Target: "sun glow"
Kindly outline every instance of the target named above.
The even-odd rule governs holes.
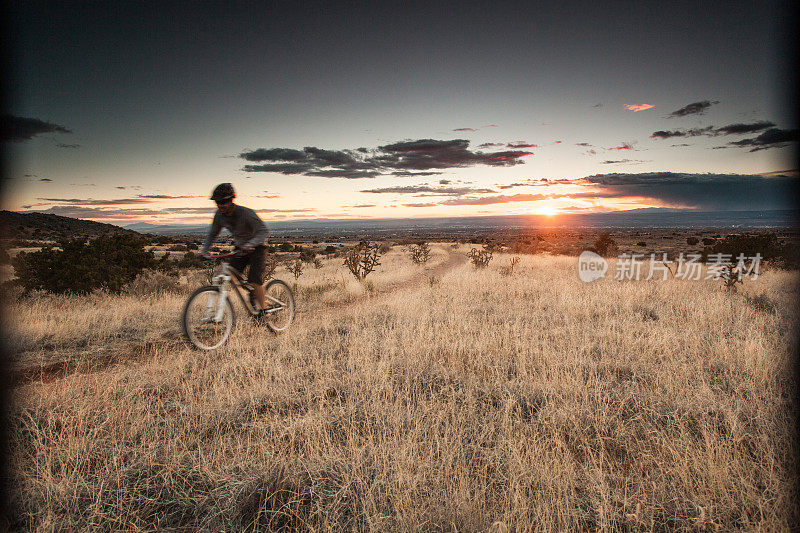
[[[557,208],[550,206],[546,207],[544,207],[538,208],[535,212],[535,214],[546,216],[554,216],[558,214],[559,212]]]

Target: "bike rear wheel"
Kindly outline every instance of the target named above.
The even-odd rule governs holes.
[[[284,282],[280,280],[272,280],[265,286],[266,300],[266,307],[263,312],[263,319],[271,330],[276,333],[282,332],[290,326],[293,320],[295,312],[295,304],[293,294],[289,286]]]
[[[235,317],[233,307],[230,300],[226,298],[222,308],[221,316],[219,316],[219,299],[221,295],[218,286],[205,286],[198,289],[189,297],[184,308],[182,319],[183,332],[186,338],[197,348],[203,350],[212,350],[220,347],[226,342],[233,328]]]

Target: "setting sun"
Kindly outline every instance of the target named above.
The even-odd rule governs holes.
[[[535,212],[535,214],[547,216],[554,216],[558,214],[559,212],[557,208],[550,206],[546,207],[544,207],[538,208]]]

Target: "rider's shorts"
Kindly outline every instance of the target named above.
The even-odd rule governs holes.
[[[253,284],[260,284],[263,282],[262,278],[264,273],[266,252],[266,246],[257,246],[250,254],[243,256],[231,258],[230,265],[238,271],[243,272],[244,268],[249,265],[249,270],[247,278],[247,282]]]

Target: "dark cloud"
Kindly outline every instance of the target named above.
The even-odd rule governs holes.
[[[95,205],[99,206],[104,205],[127,205],[153,203],[153,199],[143,198],[129,198],[105,200],[101,199],[94,199],[90,198],[86,199],[72,198],[47,198],[39,197],[35,199],[45,202],[71,204],[74,206],[82,205],[81,206]]]
[[[752,152],[769,149],[786,147],[790,143],[800,141],[800,130],[796,129],[790,130],[785,130],[777,128],[771,128],[756,137],[727,143],[730,145],[741,147],[753,147],[748,151]]]
[[[458,168],[477,165],[498,166],[510,166],[525,163],[520,159],[533,153],[520,150],[512,150],[487,153],[468,149],[469,141],[464,139],[448,140],[420,139],[383,145],[374,150],[345,150],[335,151],[309,147],[299,150],[283,148],[259,149],[241,153],[240,157],[255,164],[245,165],[242,170],[250,172],[261,171],[311,176],[355,179],[375,177],[381,175],[422,175],[434,173],[436,169]]]
[[[452,130],[452,131],[457,132],[467,131],[474,132],[478,129],[465,127],[466,128],[457,128]]]
[[[391,173],[391,175],[399,177],[427,176],[434,175],[439,175],[443,173],[441,172],[432,171],[422,172],[397,171],[396,171]]]
[[[144,208],[114,209],[95,207],[89,207],[82,205],[58,205],[45,210],[32,210],[27,212],[48,213],[75,218],[88,218],[98,220],[135,220],[147,217],[166,215],[213,215],[216,211],[215,207],[185,208],[181,207],[160,209]],[[306,209],[260,209],[255,211],[259,213],[271,214],[276,213],[298,213],[313,212],[317,209],[308,208]]]
[[[79,144],[70,144],[58,143],[56,146],[60,148],[73,149],[81,147],[81,145]]]
[[[40,178],[39,181],[42,182],[52,182],[53,180],[49,178]]]
[[[355,204],[357,205],[344,206],[342,207],[353,208],[367,208],[376,207],[376,204]]]
[[[186,199],[203,198],[206,196],[188,195],[175,196],[169,195],[137,195],[137,198],[154,199]]]
[[[661,172],[654,173],[622,174],[618,173],[593,175],[584,178],[585,182],[600,188],[602,192],[627,196],[641,197],[658,200],[668,205],[690,207],[709,210],[741,210],[784,209],[791,208],[796,204],[797,196],[798,178],[782,176],[766,177],[759,175],[725,174],[696,174]]]
[[[478,148],[490,148],[501,147],[506,146],[502,143],[484,143],[479,145],[478,144]]]
[[[475,198],[477,197],[456,198],[440,202],[440,205],[487,205],[503,203],[522,202],[544,200],[551,196],[540,194],[517,194],[515,195],[500,195]]]
[[[330,169],[328,170],[315,170],[303,173],[305,174],[303,175],[321,177],[342,178],[349,179],[372,178],[379,176],[380,172],[373,170],[358,170],[336,169]]]
[[[776,125],[774,123],[767,121],[761,121],[749,124],[744,124],[740,123],[724,126],[715,130],[714,131],[724,135],[735,134],[745,134],[758,132],[774,126]]]
[[[435,204],[408,204],[407,207],[428,207],[434,205],[450,206],[455,205],[484,205],[557,199],[639,198],[664,206],[711,210],[752,210],[792,208],[798,199],[798,186],[800,179],[797,175],[778,174],[769,176],[732,174],[693,174],[662,172],[629,174],[613,173],[588,176],[584,178],[555,180],[546,184],[565,183],[581,186],[585,189],[574,192],[554,194],[526,194],[460,197],[443,200]]]
[[[711,126],[686,130],[665,131],[661,130],[654,132],[650,138],[665,139],[675,137],[694,137],[702,135],[712,137],[723,135],[728,135],[754,133],[774,126],[773,122],[763,121],[747,124],[740,123],[732,124],[718,128]]]
[[[602,161],[601,164],[611,164],[630,163],[642,163],[645,161],[641,160],[623,159],[621,160],[610,160]]]
[[[602,103],[598,103],[592,106],[594,108],[599,108],[603,107],[603,104]]]
[[[423,207],[431,207],[436,206],[441,204],[434,202],[430,202],[428,203],[410,203],[402,204],[403,207],[410,207],[414,208]]]
[[[705,111],[713,105],[719,103],[719,101],[712,101],[704,100],[706,101],[697,102],[689,104],[667,115],[668,118],[679,117],[690,115],[701,115],[705,113]]]
[[[687,130],[664,131],[660,130],[655,132],[654,131],[650,138],[663,139],[678,137],[694,137],[703,135],[714,136],[713,126],[709,126],[704,128],[698,128]]]
[[[526,143],[525,141],[518,141],[514,142],[511,142],[506,145],[506,147],[511,148],[538,148],[538,146],[539,145]]]
[[[447,185],[451,183],[451,180],[446,179],[442,179],[437,182],[442,185]]]
[[[580,142],[582,143],[577,143],[574,145],[578,146],[587,147],[591,147],[594,146],[590,144],[585,142]]]
[[[36,200],[52,203],[65,204],[70,204],[73,206],[102,206],[125,205],[146,204],[155,203],[156,200],[171,199],[189,199],[200,198],[203,196],[186,195],[182,196],[160,195],[137,195],[137,197],[116,199],[70,198],[44,198],[40,197]]]
[[[363,193],[390,194],[411,194],[417,196],[429,196],[433,195],[442,196],[458,196],[468,194],[478,194],[496,192],[491,189],[485,189],[469,187],[434,187],[426,185],[411,185],[407,186],[399,186],[371,189],[358,191]]]
[[[63,126],[33,118],[20,117],[9,115],[2,115],[0,118],[0,141],[9,142],[19,142],[27,140],[31,140],[34,136],[45,133],[73,133],[70,130]]]

